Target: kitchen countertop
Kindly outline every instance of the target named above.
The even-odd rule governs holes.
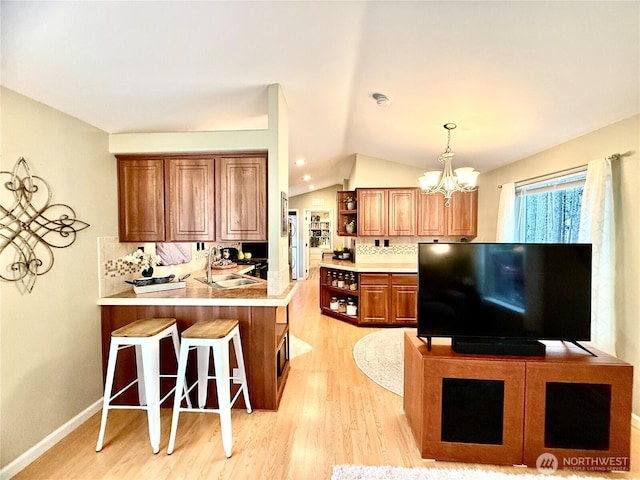
[[[319,265],[322,267],[331,268],[341,270],[345,270],[362,273],[375,273],[379,272],[384,273],[418,273],[418,267],[417,263],[364,263],[358,262],[354,263],[348,260],[322,259]]]
[[[296,289],[296,282],[291,282],[281,295],[267,295],[267,281],[256,277],[246,276],[258,281],[258,284],[229,289],[219,289],[210,287],[195,278],[205,277],[205,270],[195,272],[192,272],[191,276],[185,280],[185,288],[140,294],[134,292],[133,287],[123,292],[98,299],[97,305],[117,305],[121,306],[148,305],[199,306],[284,306],[288,305]],[[250,271],[254,266],[241,266],[237,268],[222,270],[213,270],[213,274],[219,274],[240,273]]]

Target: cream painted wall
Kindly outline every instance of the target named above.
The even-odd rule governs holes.
[[[640,284],[640,196],[640,116],[635,116],[490,172],[481,172],[479,179],[479,216],[477,241],[496,241],[497,209],[500,191],[498,185],[508,182],[521,180],[585,164],[589,161],[616,153],[632,152],[614,163],[614,184],[618,190],[615,203],[617,219],[616,240],[618,257],[616,262],[617,278],[616,310],[620,330],[617,339],[617,356],[640,368]],[[634,397],[633,412],[640,416],[640,374],[636,373],[634,380]]]
[[[21,294],[13,282],[0,281],[0,385],[1,463],[3,467],[98,400],[102,394],[100,314],[96,301],[98,293],[97,252],[97,237],[117,235],[116,163],[108,151],[108,134],[65,114],[2,87],[0,91],[1,125],[1,141],[0,171],[11,171],[17,159],[22,155],[29,163],[33,174],[45,178],[52,190],[52,202],[64,203],[74,208],[78,218],[90,224],[89,228],[78,233],[77,239],[71,247],[54,250],[55,262],[51,271],[39,277],[31,294]]]
[[[350,191],[356,188],[375,187],[419,187],[418,178],[423,175],[425,168],[417,168],[397,163],[360,154],[356,154],[350,177],[348,182]],[[437,167],[437,159],[433,159],[433,168]]]

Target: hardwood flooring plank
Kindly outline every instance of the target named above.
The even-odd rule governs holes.
[[[358,369],[353,359],[353,347],[359,339],[380,328],[360,328],[320,314],[318,303],[318,277],[301,282],[290,307],[290,333],[310,344],[313,350],[292,360],[290,372],[279,410],[275,412],[257,410],[250,414],[243,410],[234,410],[232,415],[233,441],[232,457],[227,459],[221,446],[219,418],[214,414],[181,413],[174,454],[166,455],[171,419],[171,409],[161,409],[161,452],[154,456],[149,442],[145,411],[110,411],[103,450],[96,454],[95,449],[101,413],[95,415],[16,476],[16,480],[29,479],[57,480],[86,479],[134,479],[138,480],[215,479],[313,480],[330,478],[332,467],[337,464],[390,465],[408,467],[431,466],[454,467],[462,464],[428,461],[421,458],[403,412],[402,398],[375,384]],[[611,474],[611,478],[640,478],[640,432],[632,430],[631,473]],[[523,468],[473,465],[482,469],[520,474]]]

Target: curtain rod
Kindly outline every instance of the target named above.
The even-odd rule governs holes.
[[[587,167],[587,163],[583,165],[581,165],[554,172],[547,174],[540,175],[517,181],[516,184],[531,183],[534,181],[548,177],[553,177],[561,175],[567,173],[577,172]],[[622,156],[626,156],[627,154],[614,153],[604,158],[608,160],[618,160]],[[502,183],[497,187],[502,189]]]

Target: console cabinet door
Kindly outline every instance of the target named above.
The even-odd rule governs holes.
[[[388,216],[387,212],[388,192],[386,189],[372,189],[365,188],[361,189],[357,189],[358,218],[357,231],[359,236],[384,236],[388,235]]]
[[[388,236],[416,236],[416,221],[417,201],[416,199],[418,191],[417,187],[407,189],[388,189]]]
[[[419,195],[418,218],[418,236],[442,236],[446,235],[447,225],[447,207],[445,205],[444,195],[440,194],[428,194],[421,192]]]
[[[477,220],[478,198],[478,192],[477,189],[471,192],[455,192],[452,196],[448,209],[447,234],[453,236],[468,236],[473,237],[477,236]]]
[[[162,159],[148,159],[141,157],[118,156],[118,205],[119,237],[122,242],[156,242],[165,240],[165,218],[164,207],[165,203],[164,190],[164,169]]]
[[[204,157],[198,158],[193,156],[188,158],[169,158],[165,160],[166,221],[167,241],[185,242],[190,241],[215,241],[215,202],[214,193],[215,185],[214,168],[215,162],[214,157]]]
[[[216,201],[218,212],[218,241],[267,241],[267,163],[265,155],[255,157],[223,157],[217,159],[216,170]]]

